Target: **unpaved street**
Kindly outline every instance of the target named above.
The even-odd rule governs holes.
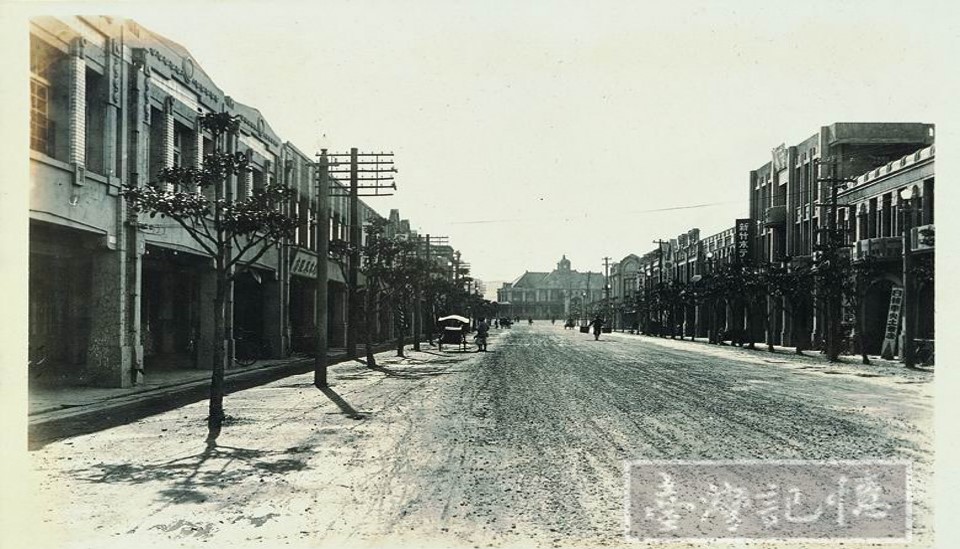
[[[630,545],[623,538],[623,463],[629,459],[831,459],[900,458],[914,461],[917,484],[916,537],[928,536],[930,520],[925,486],[932,462],[932,374],[905,374],[890,368],[832,367],[816,360],[621,334],[605,334],[600,341],[575,331],[542,323],[493,332],[489,353],[438,352],[428,347],[403,361],[381,353],[382,368],[370,370],[355,362],[332,368],[330,391],[316,391],[307,374],[227,396],[228,422],[217,448],[204,448],[206,403],[199,403],[110,430],[53,443],[31,454],[35,481],[40,487],[32,512],[42,528],[29,529],[31,546],[74,547],[202,546],[206,547],[287,546],[539,546]]]

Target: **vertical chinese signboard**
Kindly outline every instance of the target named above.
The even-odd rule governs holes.
[[[736,262],[743,264],[751,262],[751,251],[752,231],[753,223],[751,219],[737,219],[735,225],[735,236],[734,240],[735,248],[735,253],[734,257]]]
[[[900,325],[903,291],[903,287],[893,287],[891,290],[891,296],[885,328],[885,333],[881,351],[881,356],[886,359],[892,359],[896,353],[897,341]]]

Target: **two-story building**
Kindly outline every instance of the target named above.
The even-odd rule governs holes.
[[[123,187],[153,184],[160,170],[174,166],[198,167],[214,148],[248,155],[251,172],[231,179],[225,190],[229,198],[241,199],[267,184],[282,182],[297,191],[285,209],[302,221],[294,237],[270,249],[235,280],[227,299],[228,321],[234,334],[259,339],[270,356],[312,349],[317,262],[314,220],[317,180],[312,157],[279,137],[258,109],[235,101],[218,86],[185,48],[127,19],[100,17],[37,17],[30,23],[30,213],[29,342],[31,357],[45,357],[44,380],[126,387],[161,369],[211,367],[214,273],[211,257],[173,220],[134,213],[119,194]],[[328,336],[332,346],[344,345],[347,322],[346,285],[339,265],[329,263]],[[330,239],[347,239],[351,223],[361,224],[378,213],[361,201],[358,220],[351,220],[347,193],[334,191],[330,204]],[[240,120],[239,130],[218,142],[198,124],[200,114],[226,111]]]
[[[914,317],[910,319],[915,327],[915,338],[932,343],[934,336],[934,286],[932,276],[935,231],[934,204],[935,147],[931,145],[862,174],[846,184],[837,201],[842,205],[839,215],[855,263],[870,259],[876,263],[877,271],[865,290],[861,306],[866,323],[863,327],[866,351],[871,354],[880,354],[891,310],[891,303],[904,286],[904,245],[908,245],[913,265]]]
[[[925,123],[836,123],[821,127],[818,132],[795,145],[780,145],[772,150],[771,160],[749,173],[749,214],[755,225],[754,260],[762,263],[811,262],[819,245],[823,244],[829,216],[832,187],[933,144],[934,140],[934,125]],[[768,313],[773,319],[773,343],[793,346],[792,333],[804,334],[806,347],[823,336],[824,322],[824,308],[815,306],[797,307],[793,310],[776,300],[771,300]],[[891,220],[892,202],[878,204],[883,219]],[[847,222],[848,208],[837,208],[841,227]],[[799,323],[799,329],[794,332],[793,323]],[[883,216],[883,207],[889,211]]]

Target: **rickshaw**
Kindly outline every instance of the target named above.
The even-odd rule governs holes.
[[[437,319],[438,333],[438,349],[442,352],[444,344],[455,345],[459,345],[461,351],[467,351],[467,334],[469,330],[470,321],[468,318],[458,315],[448,315]]]

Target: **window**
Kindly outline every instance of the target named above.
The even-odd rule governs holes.
[[[300,213],[299,201],[295,200],[292,203],[292,209],[291,213],[293,217],[301,221],[301,225],[298,230],[294,231],[294,244],[299,245],[301,241],[301,235],[303,231],[302,224],[302,219]]]
[[[52,147],[52,136],[50,131],[52,124],[49,118],[49,85],[45,82],[33,77],[30,82],[31,108],[30,145],[32,149],[49,155]]]
[[[88,170],[95,173],[105,174],[106,169],[105,155],[106,151],[105,140],[106,105],[105,100],[106,94],[105,77],[87,67],[85,81],[86,85],[85,94],[85,165]]]
[[[183,158],[184,138],[183,133],[179,131],[174,131],[173,156],[173,167],[179,167],[183,166]]]
[[[881,209],[882,207],[880,223],[880,236],[885,237],[889,237],[893,236],[893,217],[894,213],[892,207],[892,193],[887,193],[882,196]]]
[[[160,171],[166,167],[166,156],[164,148],[164,144],[166,128],[166,115],[159,109],[151,106],[149,141],[150,145],[148,183],[156,185]]]
[[[174,123],[173,146],[173,166],[178,167],[195,167],[197,161],[195,136],[193,131],[183,124],[176,122]]]
[[[923,224],[930,224],[934,223],[934,179],[932,178],[923,181],[923,195],[924,199],[922,205]]]
[[[261,169],[253,168],[252,173],[252,191],[259,191],[264,189],[266,183],[266,179],[265,174]]]
[[[70,88],[64,84],[66,54],[37,37],[30,35],[30,67],[31,71],[30,88],[30,145],[31,149],[62,161],[67,161],[69,141],[67,133],[69,129],[68,118],[68,103],[65,92]]]
[[[868,238],[876,238],[878,235],[878,218],[877,214],[878,202],[877,198],[871,198],[868,203]]]
[[[206,157],[214,153],[214,145],[213,140],[205,136],[202,139],[202,153],[201,162],[204,162]],[[215,199],[216,195],[216,190],[215,185],[208,185],[202,189],[204,196],[211,200]]]

